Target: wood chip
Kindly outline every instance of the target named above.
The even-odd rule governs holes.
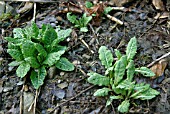
[[[159,10],[164,11],[165,9],[165,8],[163,4],[162,0],[152,0],[152,2],[156,9]]]

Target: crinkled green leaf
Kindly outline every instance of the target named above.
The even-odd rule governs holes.
[[[91,76],[88,78],[88,82],[94,84],[95,85],[104,86],[108,86],[110,83],[110,79],[108,77],[100,75],[100,74],[92,72],[91,72],[86,75]]]
[[[46,51],[42,45],[38,43],[34,43],[36,50],[40,53],[45,57],[47,56],[47,52]]]
[[[92,16],[87,16],[85,12],[82,17],[78,20],[76,18],[78,17],[74,15],[71,15],[71,13],[67,13],[67,19],[72,23],[76,25],[74,26],[80,28],[80,31],[85,32],[89,31],[88,30],[87,27],[86,27],[88,23],[92,20]]]
[[[106,106],[109,106],[112,102],[114,100],[118,99],[122,99],[124,98],[120,95],[116,96],[110,96],[106,103]]]
[[[124,100],[118,107],[118,111],[122,113],[125,113],[129,111],[129,108],[130,104],[129,100]]]
[[[86,7],[89,8],[93,7],[94,6],[93,3],[92,3],[88,1],[86,1],[85,4]]]
[[[152,72],[149,68],[145,67],[140,67],[142,68],[137,68],[135,71],[139,73],[140,73],[146,77],[150,77],[155,76],[154,72]]]
[[[48,29],[48,25],[42,24],[42,26],[40,30],[39,29],[39,34],[42,38],[45,33],[46,29]]]
[[[75,22],[75,26],[73,27],[79,28],[83,27],[83,23],[79,22],[79,20],[76,20]]]
[[[103,87],[105,88],[99,89],[94,93],[94,96],[107,96],[110,91],[113,91],[111,89],[107,88]]]
[[[102,46],[99,48],[99,53],[98,51],[99,55],[99,59],[101,60],[102,65],[104,65],[106,69],[107,69],[112,66],[113,58],[111,51],[106,48],[108,47]]]
[[[54,46],[51,52],[54,52],[63,51],[61,50],[66,51],[67,49],[67,47],[65,46],[58,45]]]
[[[76,20],[77,16],[73,15],[72,16],[70,11],[68,14],[67,12],[67,18],[70,22],[74,24],[77,19]]]
[[[134,62],[133,60],[130,60],[127,67],[127,79],[130,81],[132,81],[134,76],[135,71],[135,67]]]
[[[148,90],[150,87],[150,85],[149,84],[139,83],[141,84],[136,84],[134,88],[134,90],[131,96],[129,96],[134,98],[139,94],[143,92]]]
[[[131,38],[126,49],[126,53],[127,57],[128,60],[132,60],[136,53],[137,49],[137,42],[135,37],[134,37],[132,38]]]
[[[115,49],[114,49],[116,57],[119,59],[123,56],[122,55],[119,50]]]
[[[14,36],[14,38],[25,38],[25,36],[23,32],[23,29],[21,28],[14,28],[13,32]]]
[[[69,60],[67,59],[63,57],[61,58],[56,62],[55,66],[59,69],[66,71],[73,71],[74,70],[74,66],[71,62],[67,61]]]
[[[32,34],[31,36],[32,32],[30,27],[27,27],[23,29],[23,31],[25,38],[26,39],[30,40],[32,38]]]
[[[105,71],[105,75],[107,75],[112,72],[113,72],[114,67],[110,67]]]
[[[64,30],[61,30],[57,31],[57,35],[59,37],[57,39],[57,43],[61,42],[62,41],[69,36],[72,31],[72,29],[68,29]]]
[[[42,67],[37,70],[39,71],[32,71],[31,74],[30,78],[33,85],[35,89],[37,89],[42,85],[43,85],[45,77],[47,74],[46,70],[44,66],[42,66]]]
[[[126,95],[126,90],[124,89],[116,88],[116,87],[113,83],[112,86],[112,90],[117,94]]]
[[[154,98],[157,94],[158,96],[159,92],[149,87],[151,86],[149,84],[139,83],[141,84],[136,84],[134,90],[133,94],[129,97],[133,97],[135,99],[147,100],[148,98],[148,100]]]
[[[113,8],[111,7],[105,7],[104,10],[104,14],[108,14],[109,12],[113,10]]]
[[[82,17],[82,19],[81,17],[79,21],[81,25],[80,27],[86,27],[88,23],[92,20],[92,16],[87,16],[87,14],[85,12]]]
[[[11,49],[7,49],[7,51],[12,57],[13,58],[17,60],[18,61],[19,61],[23,60],[23,56],[21,50]]]
[[[128,80],[124,80],[118,84],[119,85],[115,87],[117,88],[124,89],[126,90],[129,90],[133,88],[134,88],[135,84],[135,82],[132,82]]]
[[[13,66],[18,66],[24,61],[13,61],[7,65],[12,66],[15,67]]]
[[[24,28],[24,31],[23,31],[26,36],[27,39],[33,39],[31,38],[36,39],[40,39],[38,37],[39,33],[39,29],[35,23],[33,22],[31,26]]]
[[[56,31],[49,25],[48,24],[48,28],[47,26],[42,39],[44,44],[47,45],[51,45],[54,40],[58,38]]]
[[[114,69],[114,84],[117,85],[118,85],[118,83],[122,80],[125,73],[126,68],[125,63],[124,57],[123,55],[120,59],[120,61],[119,59],[116,63],[116,65]]]
[[[86,27],[81,27],[80,30],[82,32],[87,32],[88,30],[88,28]]]
[[[20,38],[15,38],[9,37],[5,37],[5,41],[6,39],[9,43],[18,44],[18,45],[22,44],[22,43],[24,40]],[[8,48],[9,48],[9,47],[8,46]]]
[[[36,50],[33,42],[29,40],[26,40],[24,43],[23,41],[22,48],[21,48],[24,58],[29,57],[35,56],[35,52]]]
[[[46,58],[44,62],[42,63],[44,64],[48,64],[50,66],[54,65],[60,58],[61,55],[64,54],[65,51],[61,50],[61,51],[49,53]]]
[[[39,29],[37,25],[33,22],[31,27],[30,27],[32,32],[31,35],[33,38],[37,38],[39,34]]]
[[[155,95],[159,95],[161,93],[156,90],[151,88],[149,88],[149,89],[141,93],[134,97],[134,99],[148,100],[153,98],[157,96]]]
[[[44,63],[42,62],[46,59],[45,58],[43,53],[39,53],[37,56],[37,59],[39,63]]]
[[[29,63],[31,66],[31,67],[35,68],[39,68],[40,66],[40,65],[35,57],[28,57],[24,59],[26,60],[25,61]]]
[[[30,69],[30,64],[26,62],[24,62],[20,64],[16,71],[17,76],[22,78],[27,74]]]
[[[121,59],[125,66],[127,67],[128,61],[127,62],[127,57],[128,56],[124,55],[119,59]]]
[[[9,42],[8,43],[8,49],[12,49],[21,50],[20,45],[21,47],[22,42],[21,44],[16,44]]]

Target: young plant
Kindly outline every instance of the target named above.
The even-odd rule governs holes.
[[[99,58],[101,61],[102,65],[104,65],[106,69],[105,76],[101,75],[97,73],[93,72],[87,73],[90,77],[88,78],[88,82],[99,86],[105,86],[101,89],[98,89],[94,94],[94,96],[108,96],[107,102],[106,105],[107,106],[111,104],[113,100],[120,99],[122,100],[122,102],[118,107],[118,111],[122,113],[128,112],[129,111],[130,101],[131,99],[135,99],[148,100],[154,98],[157,94],[158,96],[159,92],[151,88],[149,84],[140,83],[136,83],[133,79],[135,73],[140,73],[144,76],[146,77],[150,77],[154,76],[154,73],[149,69],[145,67],[135,68],[135,65],[133,59],[135,55],[137,48],[137,42],[135,37],[133,37],[129,42],[126,51],[126,55],[122,55],[116,48],[115,51],[115,55],[116,55],[118,59],[113,65],[113,56],[110,50],[108,50],[105,46],[101,46],[99,50]]]
[[[75,27],[80,28],[80,31],[83,32],[87,32],[88,31],[87,24],[91,21],[92,17],[93,16],[87,16],[85,12],[82,17],[79,19],[78,20],[76,15],[71,15],[70,11],[68,14],[67,12],[67,18],[71,23],[75,24]]]
[[[112,11],[114,9],[111,7],[104,7],[104,11],[103,14],[105,14],[105,15]],[[92,8],[94,5],[92,2],[86,1],[85,4],[86,8]]]
[[[62,45],[58,44],[71,34],[71,29],[61,30],[59,28],[55,30],[49,25],[43,25],[41,30],[40,30],[34,22],[31,27],[27,27],[23,29],[19,28],[15,28],[13,31],[14,37],[8,37],[4,38],[8,41],[8,47],[7,51],[12,57],[12,58],[16,60],[12,62],[8,65],[11,66],[18,66],[17,70],[16,71],[17,76],[22,78],[26,76],[28,74],[35,89],[37,89],[42,85],[47,74],[47,69],[52,66],[54,65],[59,69],[66,71],[70,71],[74,70],[74,68],[73,64],[68,61],[65,57],[61,57],[61,55],[63,55],[67,48],[66,46],[60,46]],[[30,74],[28,73],[30,70]]]

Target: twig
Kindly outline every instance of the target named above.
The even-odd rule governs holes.
[[[112,16],[108,14],[106,14],[107,17],[113,21],[114,21],[119,24],[122,25],[123,25],[123,22],[115,17]]]
[[[94,29],[90,23],[87,25],[89,25],[95,37],[96,37],[96,31],[95,33]]]
[[[88,49],[93,55],[94,53],[94,51],[90,49],[90,48],[86,42],[82,39],[82,37],[79,38],[79,39]]]
[[[34,109],[33,110],[34,114],[37,114],[35,113],[36,109],[36,104],[39,93],[40,89],[38,89],[37,91],[36,89],[36,94],[34,102]]]
[[[72,101],[68,101],[73,104],[77,103],[82,104],[90,104],[88,103],[93,104],[97,104],[97,102],[82,101],[81,100],[77,101],[74,101],[70,100]],[[64,101],[66,101],[65,99]]]
[[[24,80],[24,82],[21,92],[20,101],[20,114],[22,114],[22,110],[23,102],[23,92],[25,87],[24,83],[25,84],[26,79],[25,76],[23,82]]]
[[[97,38],[97,34],[94,29],[92,25],[90,23],[87,25],[89,25],[94,35],[94,36],[90,42],[89,41],[89,45],[93,44],[96,39],[97,44],[99,44]]]
[[[22,114],[22,110],[23,102],[23,91],[25,86],[24,84],[21,91],[20,102],[20,114]]]
[[[85,76],[83,78],[76,81],[77,82],[79,82],[87,78],[89,76],[84,72],[86,71],[84,71],[80,68],[76,68]]]
[[[122,7],[112,7],[112,10],[119,10],[124,11],[128,8]]]
[[[63,105],[74,99],[82,94],[87,91],[94,87],[96,85],[93,85],[84,90],[79,93],[73,97],[60,104],[54,108],[54,109],[49,112],[50,113],[52,113],[54,110]]]
[[[35,22],[36,16],[36,3],[34,3],[34,8],[33,19],[32,18],[33,22]]]
[[[32,102],[29,108],[28,107],[28,112],[30,112],[34,104],[34,101],[32,101]]]
[[[170,52],[169,52],[165,54],[159,58],[155,60],[151,63],[148,65],[146,66],[149,67],[150,67],[157,62],[164,58],[169,56],[170,54]]]
[[[33,107],[33,114],[37,114],[35,113],[36,109],[36,104],[38,96],[40,92],[40,87],[37,91],[36,89],[36,94],[34,100],[30,106],[28,110],[28,112],[31,111],[32,107]],[[34,107],[32,106],[34,105]]]
[[[115,109],[112,103],[111,102],[111,106],[114,114],[115,114]]]
[[[84,72],[86,71],[84,71],[80,68],[76,68],[79,69],[82,74],[86,76],[88,75]]]

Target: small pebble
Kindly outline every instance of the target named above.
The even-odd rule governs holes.
[[[23,85],[24,83],[24,81],[20,81],[16,84],[19,85]]]
[[[64,82],[65,83],[61,83],[57,85],[59,88],[63,89],[67,87],[68,87],[68,83]]]
[[[10,67],[12,66],[8,67],[8,70],[11,71],[12,71],[14,67]]]
[[[28,92],[26,91],[28,91],[28,86],[26,84],[24,87],[24,91]]]
[[[4,87],[3,92],[7,92],[13,89],[13,87]]]
[[[57,82],[58,84],[62,82],[61,81],[60,78]]]
[[[69,42],[70,40],[70,38],[67,38],[66,41]]]
[[[72,63],[75,65],[79,65],[80,63],[80,61],[76,60],[75,59]]]
[[[60,72],[60,76],[64,76],[65,73],[64,72]]]

